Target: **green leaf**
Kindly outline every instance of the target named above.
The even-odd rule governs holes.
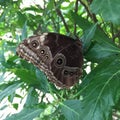
[[[2,22],[6,19],[5,18],[10,10],[11,10],[11,6],[10,6],[6,9],[4,9],[4,10],[0,16],[0,22]]]
[[[94,62],[101,62],[101,60],[103,60],[111,56],[117,56],[115,55],[120,54],[120,49],[116,47],[111,46],[110,44],[106,44],[104,41],[102,44],[97,44],[99,43],[94,44],[87,52],[86,54],[86,58],[89,60],[92,60]]]
[[[13,94],[23,83],[15,82],[12,84],[4,85],[4,89],[1,90],[3,91],[0,91],[0,101],[4,98],[8,96]]]
[[[91,9],[93,13],[97,14],[101,14],[103,16],[104,20],[109,21],[110,21],[116,24],[120,24],[120,14],[118,12],[120,9],[120,1],[118,0],[113,0],[115,1],[111,0],[94,0],[91,5]]]
[[[36,117],[38,117],[43,110],[39,108],[30,108],[32,109],[28,108],[29,109],[25,108],[20,112],[20,113],[12,115],[12,116],[6,118],[5,120],[32,120]]]
[[[28,92],[27,98],[25,103],[24,106],[25,107],[34,107],[37,103],[38,105],[38,100],[39,96],[37,92],[31,87]]]
[[[45,74],[38,69],[36,69],[36,76],[40,83],[40,90],[45,91],[43,92],[48,92],[49,88],[48,87],[48,83],[49,85],[47,78]]]
[[[120,53],[120,49],[113,44],[112,40],[108,38],[108,37],[103,31],[99,29],[99,27],[95,28],[96,29],[95,34],[93,31],[92,40],[93,42],[92,47],[91,45],[89,49],[87,47],[86,49],[87,45],[84,47],[85,51],[84,49],[85,53],[85,57],[90,60],[96,62],[100,62],[98,61],[103,60],[108,57],[112,55],[115,55],[116,53],[118,54]],[[85,19],[80,16],[79,16],[76,14],[71,12],[71,17],[74,22],[76,22],[76,24],[84,30],[82,31],[86,31],[86,29],[89,29],[92,25],[94,26],[93,24],[89,22]],[[83,40],[83,45],[86,44],[86,42],[85,44]],[[86,51],[87,49],[89,50],[87,51]],[[82,22],[79,22],[80,21]]]
[[[4,81],[5,77],[5,73],[1,73],[0,76],[0,83],[2,83]]]
[[[36,6],[32,6],[25,8],[22,10],[26,12],[27,11],[31,11],[41,13],[43,12],[42,7],[41,9],[40,5],[38,9]]]
[[[11,69],[11,71],[15,73],[15,75],[21,79],[23,81],[29,85],[40,85],[39,81],[38,81],[34,72],[35,71],[31,71],[23,68],[14,68],[16,69]]]
[[[31,71],[35,72],[36,67],[31,63],[27,63],[29,62],[25,60],[23,60],[20,58],[19,60],[18,58],[18,62],[20,59],[21,64],[19,65],[23,66],[21,67],[27,69]]]
[[[13,93],[12,94],[8,96],[8,100],[11,104],[13,101],[15,96],[15,92]]]
[[[90,74],[85,77],[83,81],[84,81],[81,86],[83,87],[82,90],[82,98],[83,98],[81,106],[83,107],[82,112],[80,115],[85,120],[112,120],[109,118],[112,118],[112,108],[117,102],[120,98],[120,59],[116,57],[117,58],[109,59],[108,59],[103,62],[96,67]],[[84,114],[85,112],[86,114],[86,115]]]
[[[67,100],[61,104],[61,108],[62,112],[66,118],[68,120],[81,120],[84,118],[81,118],[80,113],[81,109],[80,105],[81,107],[81,102],[78,100]]]
[[[22,34],[21,38],[23,41],[26,37],[27,39],[27,20],[24,24],[22,32]]]
[[[94,37],[97,25],[98,24],[95,24],[93,25],[88,29],[84,32],[83,37],[81,38],[83,42],[83,48],[84,52],[87,51],[88,48],[90,47],[92,38]]]
[[[15,56],[11,56],[13,57],[9,57],[9,58],[4,64],[5,67],[8,68],[14,68],[16,65],[16,59],[19,57]]]
[[[13,109],[14,107],[17,111],[18,107],[18,103],[14,103],[13,105],[12,103]]]
[[[22,27],[25,23],[27,20],[27,19],[26,15],[19,11],[17,13],[18,22],[17,20],[19,26]]]
[[[14,98],[18,98],[22,101],[24,100],[23,96],[16,94],[16,89],[19,89],[23,92],[25,92],[27,97],[22,111],[16,114],[10,116],[5,119],[15,120],[33,119],[38,116],[41,117],[37,119],[50,120],[112,120],[112,114],[113,110],[120,112],[120,71],[119,73],[120,65],[120,58],[119,51],[120,53],[120,48],[115,45],[116,44],[120,47],[119,38],[119,25],[113,25],[111,22],[117,23],[120,20],[118,7],[119,4],[115,6],[116,1],[104,0],[104,2],[107,1],[104,6],[102,1],[94,0],[90,3],[90,0],[83,0],[86,6],[86,9],[84,9],[84,4],[78,4],[77,8],[77,2],[74,0],[72,2],[69,0],[56,0],[56,7],[54,4],[54,0],[44,0],[44,5],[40,8],[38,4],[32,4],[29,8],[25,8],[21,7],[22,0],[0,0],[0,22],[0,78],[0,101],[7,97],[8,102],[16,109],[20,107],[20,104],[14,103]],[[33,33],[42,33],[47,31],[52,32],[56,32],[66,34],[64,23],[64,19],[69,29],[73,33],[75,28],[74,23],[76,23],[76,33],[80,35],[84,34],[82,40],[83,41],[85,65],[83,65],[83,68],[90,67],[91,72],[88,76],[86,72],[82,76],[82,83],[69,89],[71,90],[60,89],[51,83],[49,85],[45,75],[37,69],[32,64],[28,64],[26,61],[19,59],[14,56],[15,49],[17,42],[19,42],[21,35],[21,28],[22,30],[22,40],[27,37],[27,31],[30,35]],[[97,14],[98,25],[94,23],[94,21],[89,15],[87,9],[91,13],[89,6],[90,4],[94,5],[91,8],[93,7],[92,11]],[[10,40],[5,38],[8,32],[12,33],[12,37]],[[56,8],[60,10],[62,15],[56,14]],[[52,101],[46,92],[47,93],[48,91],[53,97]],[[106,4],[108,2],[113,5],[113,8]],[[7,106],[2,105],[1,110],[3,110]],[[86,64],[90,59],[91,65]],[[15,78],[10,76],[15,73]],[[77,12],[77,14],[70,11],[71,10]],[[1,115],[0,114],[0,119],[4,119]],[[93,4],[96,2],[102,4]],[[10,75],[6,75],[9,71]],[[100,9],[97,12],[96,8]],[[96,64],[92,62],[98,62]],[[45,108],[45,111],[41,113]],[[74,100],[69,100],[72,98]],[[46,109],[50,107],[51,105],[50,109]],[[100,28],[97,26],[100,25]],[[21,84],[21,86],[17,85]]]
[[[100,64],[89,74],[85,77],[81,86],[82,87],[80,93],[81,93],[80,98],[80,100],[68,100],[64,102],[63,103],[61,108],[63,113],[67,120],[71,120],[75,119],[76,120],[83,120],[81,119],[88,120],[112,120],[112,107],[117,103],[120,98],[120,69],[119,71],[120,65],[120,60],[116,58],[117,59],[109,59]]]
[[[0,0],[0,5],[4,5],[5,6],[12,1],[8,0],[3,1],[5,0]]]
[[[9,106],[5,105],[2,105],[0,109],[1,110],[3,110],[7,108]],[[0,117],[1,119],[1,115]]]
[[[52,0],[48,3],[47,8],[47,10],[52,10],[54,7],[54,0]]]
[[[74,12],[71,11],[69,17],[69,18],[71,21],[71,22],[75,23],[81,28],[85,31],[85,30],[90,28],[92,24],[93,23],[88,22],[87,20],[83,18],[79,15]]]
[[[69,16],[72,22],[76,23],[79,27],[83,29],[83,31],[85,31],[91,27],[92,26],[93,26],[95,25],[91,23],[86,19],[82,18],[81,16],[76,14],[77,13],[71,12],[70,16]],[[94,35],[93,40],[98,41],[96,42],[102,43],[103,41],[107,43],[110,43],[113,47],[113,43],[112,43],[110,38],[104,33],[105,32],[100,29],[98,28],[100,27],[97,27]]]

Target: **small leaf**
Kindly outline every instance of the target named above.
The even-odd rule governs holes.
[[[26,21],[23,27],[21,39],[24,40],[26,37],[27,39],[27,21]]]
[[[0,101],[4,98],[8,96],[13,94],[23,83],[15,82],[12,84],[7,84],[9,85],[5,87],[7,88],[5,88],[1,91],[0,92]]]
[[[14,68],[16,69],[11,69],[11,71],[15,73],[15,75],[23,81],[27,83],[29,85],[39,85],[40,84],[36,77],[35,73],[33,72],[35,71],[31,71],[23,68]]]
[[[39,96],[37,92],[31,87],[28,91],[28,93],[26,101],[24,105],[24,107],[34,107],[34,105],[38,104],[38,100]]]
[[[49,88],[48,87],[48,83],[49,85],[47,78],[45,74],[38,69],[36,69],[36,76],[40,83],[40,90],[45,91],[43,92],[48,92]]]
[[[10,10],[11,8],[11,6],[10,6],[6,9],[4,9],[4,10],[0,16],[0,22],[3,22],[4,21],[6,16]]]
[[[4,81],[5,77],[5,73],[1,73],[0,76],[0,83],[2,83]]]
[[[19,11],[17,13],[18,22],[17,20],[18,23],[17,23],[21,28],[26,22],[27,18],[25,14]]]
[[[48,4],[46,9],[48,10],[52,10],[54,7],[54,0],[51,0]]]
[[[14,107],[17,111],[18,107],[18,103],[14,103],[13,105],[12,103],[13,109]]]

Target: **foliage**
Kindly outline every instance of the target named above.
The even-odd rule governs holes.
[[[15,120],[13,119],[22,120],[62,120],[111,120],[115,118],[115,117],[120,118],[120,50],[119,48],[120,44],[120,14],[118,13],[120,6],[119,7],[120,1],[118,0],[93,0],[55,0],[43,0],[43,6],[39,5],[41,1],[38,0],[38,3],[33,2],[33,4],[29,6],[22,6],[22,0],[0,0],[0,102],[0,110],[1,112],[7,109],[11,105],[14,110],[19,110],[19,108],[23,103],[23,108],[20,112],[12,114],[12,112],[8,113],[7,110],[2,116],[0,113],[0,119],[6,116],[5,120]],[[81,40],[83,44],[84,65],[83,66],[83,75],[80,83],[70,89],[60,89],[56,88],[53,84],[49,83],[45,75],[35,67],[31,64],[19,58],[16,54],[16,48],[21,41],[27,37],[33,34],[43,33],[41,32],[55,32],[64,34],[73,37],[78,36]],[[2,104],[6,98],[9,103],[9,105],[5,104]],[[16,98],[20,100],[20,102],[15,101]],[[88,67],[91,70],[88,73]]]

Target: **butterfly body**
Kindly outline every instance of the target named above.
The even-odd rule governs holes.
[[[49,80],[54,83],[58,86],[60,87],[64,87],[68,88],[74,85],[79,80],[79,76],[83,73],[82,72],[81,68],[83,63],[82,48],[81,42],[79,40],[75,40],[71,38],[64,35],[59,34],[55,33],[43,33],[42,35],[38,35],[30,37],[27,39],[26,39],[21,43],[20,44],[17,49],[17,53],[18,55],[26,60],[30,61],[32,63],[45,73]]]

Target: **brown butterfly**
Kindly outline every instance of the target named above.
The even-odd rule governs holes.
[[[32,36],[26,39],[21,43],[19,45],[17,48],[17,54],[22,58],[32,63],[45,73],[49,80],[50,81],[54,83],[58,86],[64,88],[68,88],[72,86],[79,81],[79,77],[81,76],[82,72],[83,57],[82,52],[82,45],[80,41],[79,40],[75,40],[67,36],[55,33],[44,33],[41,35]]]

